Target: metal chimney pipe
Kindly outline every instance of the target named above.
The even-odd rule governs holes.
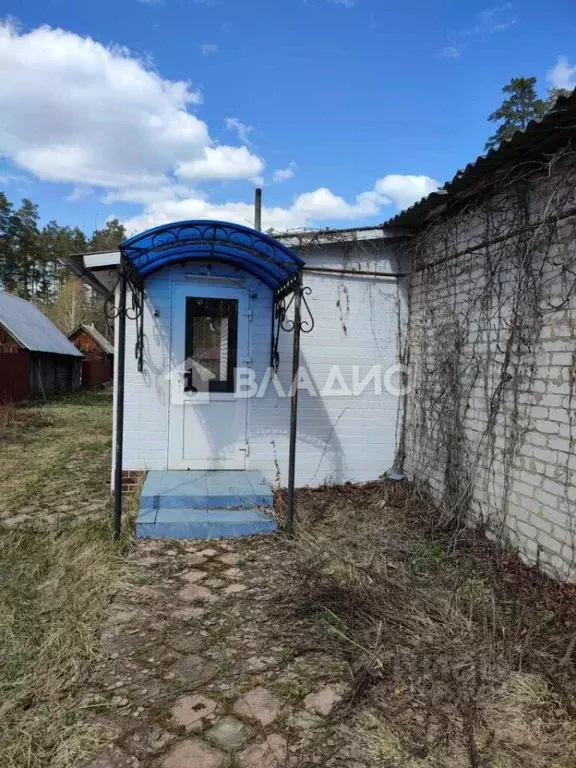
[[[261,231],[262,227],[261,223],[262,215],[262,188],[255,188],[255,225],[254,227],[256,231]]]

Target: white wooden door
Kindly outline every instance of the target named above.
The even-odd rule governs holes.
[[[171,317],[171,358],[168,469],[242,469],[246,467],[247,445],[247,398],[237,396],[236,369],[249,366],[249,294],[243,288],[175,283],[172,288]]]

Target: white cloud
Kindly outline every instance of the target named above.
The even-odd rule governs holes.
[[[477,23],[471,28],[463,32],[464,36],[484,37],[488,37],[494,34],[504,31],[513,26],[518,22],[513,12],[513,6],[510,1],[502,5],[487,8],[476,15]]]
[[[201,51],[204,56],[207,56],[212,54],[216,54],[219,50],[219,46],[214,43],[203,43],[200,47]]]
[[[161,5],[163,4],[163,0],[136,0],[142,4],[151,5]]]
[[[82,200],[88,197],[92,194],[92,189],[88,187],[75,186],[70,193],[65,199],[69,202],[77,202]]]
[[[566,56],[559,56],[557,60],[556,65],[547,72],[547,79],[551,86],[553,87],[571,90],[576,87],[576,66],[570,66]]]
[[[438,181],[426,176],[388,175],[378,180],[373,189],[360,193],[352,204],[324,187],[298,195],[289,207],[264,207],[262,213],[263,228],[284,231],[316,226],[335,221],[359,221],[379,215],[383,207],[395,204],[397,208],[405,208],[439,187]],[[236,202],[214,203],[202,196],[194,195],[179,199],[173,198],[159,201],[147,206],[144,213],[125,222],[129,232],[136,232],[168,222],[187,219],[204,218],[236,222],[249,226],[253,224],[254,211],[252,203]]]
[[[163,185],[128,187],[118,190],[113,190],[107,193],[102,199],[103,203],[111,204],[115,202],[122,202],[142,204],[146,206],[193,197],[203,198],[204,196],[201,191],[188,185],[175,183],[167,183]]]
[[[331,3],[341,5],[347,8],[351,8],[356,4],[356,0],[327,0]]]
[[[113,190],[164,187],[182,170],[185,177],[195,160],[213,167],[216,163],[209,150],[221,159],[219,172],[209,177],[225,178],[226,158],[233,178],[248,178],[260,172],[262,161],[243,149],[213,145],[206,123],[188,110],[201,103],[201,94],[187,82],[165,80],[146,63],[135,57],[126,48],[106,47],[93,40],[59,29],[43,27],[22,34],[7,22],[0,25],[0,153],[12,159],[15,164],[43,180],[72,183],[77,186],[95,186]],[[239,165],[249,169],[244,174],[239,171]]]
[[[514,6],[510,1],[501,5],[489,7],[475,14],[470,26],[458,31],[451,43],[438,51],[438,55],[443,58],[451,58],[456,59],[460,58],[467,48],[475,43],[484,42],[494,35],[504,32],[517,24],[517,18],[514,12]]]
[[[328,188],[322,187],[312,192],[300,194],[294,201],[291,209],[294,214],[306,220],[350,220],[377,215],[379,208],[379,202],[373,192],[362,193],[356,197],[355,203],[350,204],[341,197],[334,194]]]
[[[289,180],[293,178],[295,174],[296,164],[292,161],[289,166],[283,169],[278,169],[274,171],[272,179],[276,183],[280,183]]]
[[[435,191],[440,187],[440,183],[436,180],[430,177],[423,175],[409,175],[389,174],[378,180],[375,185],[375,190],[378,195],[385,197],[395,204],[397,208],[402,209],[408,207],[429,194]]]
[[[455,44],[442,48],[439,52],[439,56],[443,58],[451,58],[456,59],[460,58],[461,54],[461,50],[459,46]]]
[[[248,179],[259,183],[265,166],[264,161],[251,153],[246,147],[216,146],[218,147],[206,147],[203,156],[192,161],[181,165],[175,172],[181,178],[194,181],[213,180],[235,180]]]
[[[201,94],[187,82],[165,80],[149,64],[134,56],[125,48],[111,47],[63,30],[41,27],[24,34],[8,23],[0,24],[0,154],[41,180],[73,184],[71,199],[77,199],[87,190],[100,191],[100,199],[107,204],[132,202],[142,206],[142,212],[127,223],[131,231],[172,220],[187,218],[216,218],[251,224],[253,219],[252,201],[215,202],[198,186],[207,181],[246,180],[260,184],[266,163],[246,146],[219,145],[210,136],[206,123],[190,111],[201,103]],[[286,207],[266,207],[263,212],[263,227],[282,230],[364,220],[381,215],[385,206],[405,207],[438,185],[427,176],[388,175],[350,201],[323,186],[296,196]],[[228,118],[227,127],[246,137],[252,128],[236,118]],[[292,167],[276,170],[275,179],[287,178]]]
[[[30,178],[24,175],[19,174],[5,173],[0,173],[0,184],[7,184],[13,182],[20,184],[30,184]]]
[[[225,125],[228,130],[235,131],[242,142],[246,144],[250,144],[249,135],[255,130],[253,126],[244,123],[237,118],[233,118],[227,117],[225,120]]]

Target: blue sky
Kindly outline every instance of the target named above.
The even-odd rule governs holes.
[[[67,0],[9,0],[0,37],[0,185],[13,201],[27,195],[40,204],[42,218],[92,229],[116,214],[133,230],[179,218],[225,218],[250,223],[254,184],[264,183],[264,226],[276,228],[354,226],[383,221],[476,158],[492,128],[485,118],[501,102],[500,88],[513,76],[536,75],[543,92],[549,84],[576,86],[576,6],[568,0],[491,3],[477,0],[407,0],[401,4],[370,0],[104,0],[95,3]]]

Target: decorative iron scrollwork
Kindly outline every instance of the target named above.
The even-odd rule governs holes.
[[[236,224],[204,221],[191,221],[167,224],[136,236],[124,242],[122,248],[124,256],[129,259],[143,276],[171,263],[176,263],[188,260],[203,260],[221,262],[240,268],[254,275],[274,290],[291,282],[303,264],[302,259],[281,243],[268,235]]]
[[[287,286],[275,293],[273,305],[272,342],[271,357],[271,367],[277,373],[279,366],[279,342],[280,330],[290,333],[296,331],[307,334],[313,330],[315,323],[311,310],[306,297],[311,295],[312,289],[307,286],[302,286],[299,275]],[[299,292],[300,298],[300,318],[299,327],[296,328],[295,318],[287,316]]]
[[[144,283],[138,272],[127,258],[122,257],[121,262],[121,266],[125,275],[131,298],[131,306],[127,307],[126,314],[127,318],[136,321],[136,327],[135,357],[137,361],[137,368],[139,373],[143,372],[144,336]]]
[[[143,373],[144,339],[144,328],[143,324],[144,314],[144,283],[137,271],[127,258],[122,256],[117,272],[118,278],[111,293],[113,298],[105,303],[105,311],[108,318],[114,321],[120,314],[120,310],[115,301],[116,291],[121,279],[125,277],[130,296],[130,305],[125,308],[125,318],[136,321],[136,332],[135,355],[138,371]]]

